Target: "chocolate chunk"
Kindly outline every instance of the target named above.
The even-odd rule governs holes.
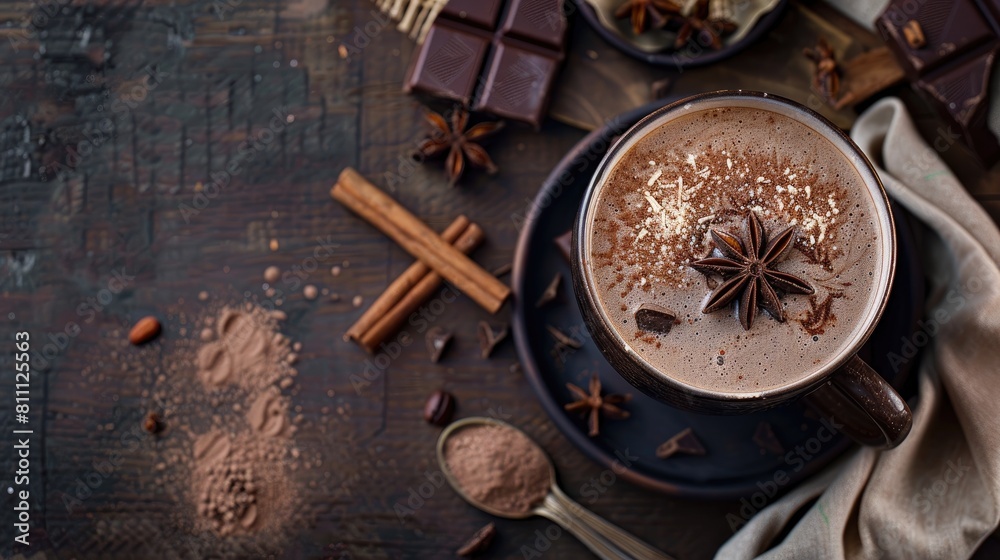
[[[423,44],[416,54],[407,75],[404,88],[408,92],[415,90],[458,101],[466,105],[470,104],[479,78],[479,74],[489,46],[489,39],[472,31],[444,25],[435,24],[431,29]]]
[[[536,44],[546,46],[555,51],[561,51],[567,27],[567,21],[563,14],[561,0],[510,0],[508,10],[508,14],[501,29],[503,34]]]
[[[546,325],[546,329],[550,332],[556,340],[557,344],[566,347],[574,349],[578,349],[582,347],[582,342],[566,334],[557,328],[550,325]]]
[[[947,116],[966,129],[978,124],[984,127],[989,96],[990,75],[996,55],[994,51],[977,56],[934,76],[919,80],[916,84],[934,99]],[[973,137],[968,140],[974,141]]]
[[[163,429],[163,424],[158,414],[154,412],[149,412],[144,421],[144,429],[148,432],[154,435],[160,433]]]
[[[649,303],[643,303],[634,314],[636,322],[637,328],[641,330],[646,331],[665,334],[669,332],[676,322],[677,317],[676,313],[661,306]]]
[[[558,294],[562,279],[562,274],[557,273],[542,294],[536,303],[536,308],[539,308],[555,300]]]
[[[555,80],[556,71],[561,60],[550,53],[535,51],[508,40],[502,39],[495,43],[493,53],[484,76],[484,84],[473,108],[478,111],[484,111],[506,118],[528,122],[537,129],[541,126],[549,101],[549,93]]]
[[[428,330],[425,336],[425,343],[432,363],[438,363],[442,355],[452,338],[452,333],[442,327],[436,326]]]
[[[783,446],[775,434],[771,425],[766,422],[760,422],[757,426],[753,439],[754,443],[759,446],[762,450],[768,451],[776,455],[783,455],[785,451]]]
[[[454,414],[455,408],[455,399],[453,395],[443,390],[438,390],[431,394],[425,404],[423,415],[425,421],[433,425],[444,426],[450,422]]]
[[[984,15],[976,7],[973,0],[929,0],[919,3],[902,0],[899,2],[891,2],[877,24],[889,40],[889,45],[900,57],[911,79],[918,77],[995,38],[995,34]],[[919,48],[913,48],[908,44],[904,28],[914,20],[923,32],[926,44]],[[893,11],[893,5],[901,5]]]
[[[538,129],[544,117],[557,71],[563,59],[567,23],[562,8],[563,0],[510,0],[504,10],[502,0],[455,0],[446,4],[435,21],[426,39],[415,55],[407,75],[405,91],[422,91],[438,97],[457,100],[474,109],[526,122]]]
[[[692,429],[689,427],[678,433],[662,444],[656,450],[656,456],[661,459],[665,459],[677,454],[700,456],[706,455],[707,451],[695,435]]]
[[[505,339],[508,333],[508,325],[502,324],[496,331],[486,321],[479,321],[477,332],[482,358],[488,358],[492,353],[495,348],[501,341]]]
[[[442,9],[439,16],[465,22],[491,31],[496,28],[500,9],[503,2],[499,0],[449,0]]]
[[[510,273],[512,269],[512,263],[507,263],[502,265],[491,272],[496,277],[502,277]]]
[[[891,0],[876,23],[912,84],[927,97],[950,126],[957,127],[964,143],[974,151],[984,163],[990,164],[1000,156],[1000,142],[987,123],[990,98],[988,91],[996,54],[1000,47],[1000,1],[978,2],[971,0],[927,0],[915,3],[908,0]]]
[[[493,541],[496,534],[496,530],[495,523],[491,522],[479,530],[456,552],[458,556],[469,557],[477,555],[487,550]]]
[[[556,245],[567,262],[568,263],[572,263],[572,251],[573,231],[570,230],[553,239],[553,241]]]

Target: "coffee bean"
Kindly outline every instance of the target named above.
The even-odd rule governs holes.
[[[477,531],[457,552],[458,556],[468,557],[477,555],[485,551],[491,544],[496,534],[496,530],[495,523],[491,522]]]
[[[454,396],[447,392],[442,390],[438,390],[431,394],[425,405],[424,412],[424,418],[428,423],[439,426],[447,425],[451,420],[454,414],[455,408],[455,400]]]

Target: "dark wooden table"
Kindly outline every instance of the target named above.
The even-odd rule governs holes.
[[[136,319],[152,312],[166,319],[167,336],[178,336],[177,316],[203,312],[197,294],[207,290],[214,301],[236,302],[261,292],[261,273],[269,264],[288,269],[310,256],[320,236],[340,244],[307,281],[343,295],[341,301],[306,301],[299,291],[285,297],[286,333],[303,344],[293,404],[318,426],[324,409],[343,407],[349,414],[296,435],[300,449],[323,459],[324,482],[306,493],[310,522],[291,532],[277,556],[355,558],[443,558],[489,519],[443,487],[411,516],[400,519],[394,510],[435,466],[434,444],[439,431],[421,421],[422,405],[429,392],[442,387],[458,396],[460,416],[504,414],[538,440],[555,459],[563,488],[578,499],[603,471],[575,450],[549,421],[517,367],[514,346],[507,340],[488,361],[480,358],[473,332],[478,320],[508,321],[509,306],[492,319],[464,296],[448,306],[435,322],[459,333],[443,363],[431,365],[421,342],[407,347],[369,387],[356,392],[349,377],[362,371],[368,356],[340,336],[362,311],[349,302],[357,294],[370,303],[412,260],[397,246],[329,198],[328,190],[342,167],[353,166],[382,186],[395,175],[394,197],[438,231],[462,212],[485,227],[489,239],[474,258],[489,270],[511,261],[518,234],[517,221],[551,168],[585,131],[550,119],[540,132],[510,125],[489,147],[501,171],[495,178],[472,172],[459,188],[448,188],[439,165],[408,165],[407,158],[425,132],[419,101],[401,92],[401,81],[414,44],[387,25],[363,40],[358,31],[379,18],[369,0],[56,1],[65,8],[53,11],[40,2],[9,2],[0,7],[0,74],[4,87],[0,118],[0,310],[4,348],[0,355],[3,402],[0,423],[4,441],[15,426],[11,409],[13,332],[27,330],[38,345],[56,339],[70,321],[83,325],[36,374],[32,387],[32,543],[25,556],[44,551],[46,558],[168,558],[185,556],[173,539],[169,504],[137,490],[156,459],[157,441],[146,436],[81,506],[67,512],[62,496],[142,421],[149,404],[141,395],[149,375],[118,367],[109,350]],[[740,504],[672,499],[615,480],[587,507],[681,559],[708,558],[732,533],[725,516]],[[589,75],[604,76],[582,113],[557,97],[553,112],[579,124],[593,123],[650,99],[652,82],[670,74],[624,58],[599,40],[577,17],[565,83]],[[796,6],[770,36],[728,65],[672,76],[675,89],[695,91],[752,80],[752,61],[788,60],[800,65],[797,44],[812,40],[800,22],[821,5]],[[545,542],[546,520],[502,521],[490,558],[524,557],[526,546],[549,558],[581,558],[587,551],[569,535]],[[1000,193],[994,173],[973,169],[969,185],[996,217],[1000,212]],[[276,111],[293,117],[251,157],[240,159],[239,144],[268,125]],[[211,177],[237,159],[243,169],[201,207],[195,200]],[[85,323],[80,310],[120,275],[133,278]],[[11,510],[3,501],[0,558],[11,555]],[[859,33],[854,50],[878,42]],[[341,276],[333,277],[329,267],[347,262]],[[832,116],[849,125],[853,112]],[[10,483],[5,451],[3,488]],[[113,130],[99,130],[106,118]]]

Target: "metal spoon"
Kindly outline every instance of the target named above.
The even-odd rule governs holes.
[[[477,501],[467,495],[449,469],[444,454],[447,439],[461,429],[479,425],[494,425],[507,429],[521,431],[512,425],[491,418],[473,417],[454,422],[443,431],[437,443],[437,456],[441,470],[455,491],[469,503],[486,512],[499,517],[514,519],[522,519],[537,515],[551,520],[575,536],[595,554],[605,560],[644,559],[673,560],[670,556],[657,550],[625,531],[584,508],[569,498],[556,484],[554,466],[542,449],[535,444],[548,462],[551,483],[549,492],[543,501],[530,511],[523,513],[498,510]]]

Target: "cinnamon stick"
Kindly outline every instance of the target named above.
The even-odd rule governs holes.
[[[345,205],[395,241],[414,257],[422,261],[491,314],[497,312],[510,294],[510,289],[459,251],[444,241],[433,231],[411,213],[351,168],[346,168],[341,174],[336,185],[331,190],[331,196]]]
[[[432,271],[427,274],[384,315],[366,332],[357,339],[358,344],[369,353],[374,353],[378,345],[386,340],[400,328],[416,310],[440,288],[444,280],[441,275]],[[469,253],[482,242],[485,237],[483,230],[476,223],[471,223],[468,227],[454,243],[454,247],[463,253]]]
[[[399,276],[386,289],[347,331],[344,335],[343,340],[357,340],[377,322],[383,317],[422,279],[432,270],[421,260],[417,260]],[[449,243],[453,244],[470,224],[470,220],[464,215],[459,215],[441,234],[442,239]]]

